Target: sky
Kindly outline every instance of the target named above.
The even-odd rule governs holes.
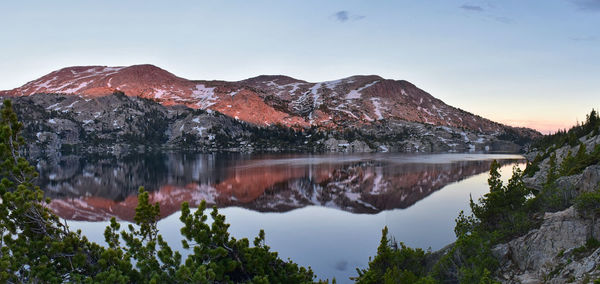
[[[600,0],[481,0],[465,1],[443,0],[302,0],[118,1],[32,1],[0,1],[0,89],[12,89],[60,68],[79,65],[126,66],[136,64],[153,64],[184,78],[202,80],[216,79],[234,81],[265,74],[282,74],[312,82],[332,80],[360,74],[375,74],[388,79],[407,80],[448,104],[508,125],[532,127],[546,133],[570,126],[583,119],[592,108],[600,109]]]

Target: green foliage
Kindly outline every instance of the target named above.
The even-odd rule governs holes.
[[[488,181],[490,192],[486,194],[476,203],[471,199],[470,204],[473,214],[467,216],[461,211],[456,221],[455,231],[457,239],[453,246],[435,265],[431,274],[440,281],[452,280],[462,283],[496,283],[491,277],[491,273],[497,269],[498,262],[491,252],[491,247],[500,242],[518,235],[522,234],[531,228],[531,224],[527,210],[527,198],[530,192],[524,185],[522,180],[523,174],[517,167],[513,168],[513,175],[505,186],[501,180],[499,170],[500,165],[495,160],[491,166]]]
[[[582,172],[588,165],[596,164],[600,162],[600,146],[597,145],[589,154],[587,151],[586,145],[580,142],[578,148],[577,153],[573,156],[571,151],[569,151],[563,160],[561,164],[559,172],[560,176],[567,176],[577,174]]]
[[[127,230],[121,230],[119,223],[113,218],[103,234],[108,247],[103,247],[89,241],[79,232],[72,232],[43,204],[50,201],[44,199],[42,190],[32,184],[37,175],[35,168],[19,155],[19,147],[24,143],[18,134],[22,127],[12,109],[10,101],[5,101],[0,122],[0,283],[62,283],[66,282],[87,283],[283,283],[312,283],[315,276],[310,268],[306,269],[290,261],[283,261],[265,245],[265,233],[261,231],[251,247],[247,239],[236,240],[229,235],[225,218],[214,207],[211,214],[212,224],[207,225],[208,217],[204,212],[207,206],[203,203],[193,214],[187,204],[183,203],[181,219],[184,225],[181,230],[183,247],[190,252],[184,262],[180,253],[173,251],[158,232],[157,223],[160,213],[159,204],[150,204],[148,193],[140,187],[134,225],[128,226]]]
[[[496,233],[500,239],[506,239],[525,232],[530,228],[525,208],[527,197],[531,192],[524,184],[522,179],[523,175],[522,171],[517,167],[513,167],[513,174],[506,185],[503,185],[498,170],[500,166],[495,160],[491,165],[488,183],[490,188],[490,192],[484,195],[477,204],[471,199],[470,204],[473,214],[480,222],[479,225],[482,230]]]
[[[574,256],[578,257],[587,256],[598,248],[600,247],[600,241],[599,241],[593,237],[588,239],[584,245],[573,249],[573,252]]]
[[[562,163],[560,165],[559,174],[562,175],[566,175],[574,165],[575,161],[575,157],[571,155],[573,154],[572,153],[570,149],[567,154],[563,159]]]
[[[489,235],[485,232],[478,230],[478,221],[472,218],[466,217],[461,213],[456,223],[463,222],[472,223],[468,227],[463,224],[463,228],[469,227],[474,228],[467,231],[462,231],[457,236],[457,240],[452,247],[435,265],[432,270],[431,275],[440,282],[481,283],[495,283],[487,281],[490,276],[490,271],[495,271],[498,265],[497,259],[493,256],[490,249],[492,245]]]
[[[578,145],[583,145],[579,140],[587,135],[597,135],[600,128],[600,117],[597,111],[593,109],[586,117],[586,120],[580,125],[579,123],[567,131],[566,130],[560,131],[554,134],[544,136],[532,144],[532,147],[536,149],[545,149],[544,153],[536,157],[527,168],[524,173],[528,176],[533,176],[539,169],[539,163],[540,163],[547,158],[557,149],[565,145],[569,145],[573,147]],[[575,156],[574,161],[586,161],[578,164],[573,161],[568,161],[564,169],[567,171],[560,173],[564,175],[569,175],[578,173],[585,168],[585,164],[590,165],[595,161],[596,163],[600,161],[600,149],[588,159],[582,156],[585,154],[585,148],[581,148]],[[561,166],[561,172],[563,169]]]
[[[546,185],[552,185],[557,178],[558,178],[558,174],[556,162],[556,152],[553,152],[550,157],[549,160],[549,168],[547,174],[546,181]]]
[[[384,228],[380,245],[376,256],[369,264],[369,268],[362,270],[357,269],[359,276],[355,279],[360,283],[499,283],[493,280],[492,273],[498,268],[498,262],[491,252],[491,247],[500,242],[527,232],[532,226],[528,204],[528,198],[532,192],[523,183],[523,172],[517,167],[513,168],[513,173],[507,184],[503,184],[499,171],[500,164],[495,161],[491,165],[488,182],[490,191],[481,198],[477,204],[471,200],[472,215],[466,215],[461,211],[456,221],[455,231],[457,239],[453,246],[447,249],[437,261],[431,253],[423,253],[422,250],[408,248],[402,244],[394,249],[387,237],[387,228]],[[388,282],[392,277],[396,281]]]
[[[523,173],[525,175],[523,176],[533,177],[536,172],[540,170],[539,165],[539,163],[543,160],[542,155],[538,154],[534,159],[533,161],[527,163],[526,167]]]
[[[359,283],[436,283],[433,278],[426,276],[426,258],[430,253],[418,248],[416,249],[409,248],[402,243],[398,244],[388,239],[388,228],[384,227],[382,231],[382,237],[375,258],[370,261],[367,269],[357,269],[358,277],[352,279]]]
[[[548,149],[554,147],[559,148],[565,145],[575,146],[579,143],[578,139],[589,134],[594,135],[598,134],[598,130],[600,127],[600,116],[596,110],[592,109],[590,113],[586,116],[586,120],[582,124],[578,124],[568,130],[559,131],[554,134],[544,136],[533,144],[532,146],[539,149]]]
[[[576,194],[575,190],[571,188],[560,188],[553,184],[544,185],[542,190],[536,194],[536,196],[528,201],[527,205],[529,212],[556,212],[567,208],[572,205],[573,199]]]
[[[565,169],[563,175],[567,176],[568,175],[572,175],[581,173],[584,169],[590,165],[596,164],[600,163],[600,144],[597,144],[591,152],[589,153],[586,152],[586,148],[584,144],[581,144],[578,152],[569,166],[571,167]]]
[[[517,144],[520,145],[524,145],[531,142],[532,138],[526,135],[524,135],[520,133],[516,129],[507,127],[508,128],[505,128],[501,134],[496,137],[501,140],[512,141]]]
[[[595,219],[600,213],[600,191],[595,191],[593,192],[587,192],[581,194],[575,198],[574,204],[576,209],[581,215],[592,219],[592,223],[595,224]],[[593,230],[594,225],[591,229]]]
[[[22,127],[12,109],[10,101],[5,101],[1,112],[2,116],[0,122],[0,159],[2,163],[0,167],[0,233],[2,237],[0,244],[0,282],[37,282],[41,280],[45,282],[62,282],[69,279],[78,279],[84,274],[96,274],[100,268],[94,265],[100,257],[101,247],[89,242],[78,232],[70,232],[66,226],[44,205],[45,200],[40,189],[32,184],[37,174],[34,167],[19,155],[19,149],[24,143],[19,134]]]
[[[506,185],[502,182],[499,170],[500,165],[495,161],[491,164],[488,182],[490,192],[486,194],[476,203],[471,199],[470,204],[473,215],[467,216],[461,211],[456,221],[455,232],[457,236],[457,240],[451,251],[444,256],[436,265],[434,272],[438,279],[456,278],[462,283],[497,283],[491,279],[491,272],[495,271],[498,265],[496,258],[491,253],[491,247],[498,243],[527,232],[532,226],[527,209],[527,199],[531,192],[523,183],[523,172],[518,168],[514,166],[512,176]]]

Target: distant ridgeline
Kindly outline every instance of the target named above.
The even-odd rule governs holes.
[[[382,119],[372,123],[330,128],[314,125],[309,127],[287,126],[280,124],[260,125],[240,120],[210,109],[202,110],[179,105],[166,106],[155,101],[117,92],[111,95],[98,97],[86,97],[56,94],[38,94],[11,98],[15,109],[24,125],[23,135],[27,142],[27,154],[35,156],[56,153],[107,153],[118,154],[149,149],[189,150],[207,152],[223,151],[242,152],[276,152],[281,151],[314,152],[448,152],[488,151],[518,152],[540,133],[529,130],[499,125],[501,131],[483,131],[394,119]]]
[[[492,164],[488,181],[490,191],[477,201],[471,200],[472,215],[459,212],[455,227],[456,242],[437,252],[427,252],[420,249],[413,249],[389,240],[385,227],[377,254],[366,269],[357,271],[359,275],[355,280],[361,283],[421,283],[600,283],[600,182],[600,117],[593,109],[583,124],[542,138],[534,142],[531,150],[526,155],[530,161],[524,171],[515,168],[511,179],[504,185],[498,172],[499,164]]]

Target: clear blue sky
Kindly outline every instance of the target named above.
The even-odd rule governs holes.
[[[583,118],[592,107],[600,108],[600,0],[511,0],[495,1],[411,0],[399,1],[355,0],[327,1],[323,0],[155,1],[58,1],[1,1],[0,9],[0,89],[11,89],[59,68],[76,65],[104,65],[115,66],[151,63],[184,78],[237,80],[264,74],[283,74],[310,81],[330,80],[357,74],[376,74],[386,78],[408,80],[449,104],[495,120],[515,125],[532,126],[544,130],[567,126]]]

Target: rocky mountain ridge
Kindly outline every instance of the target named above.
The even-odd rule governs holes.
[[[508,127],[448,105],[406,81],[385,79],[378,76],[354,76],[333,81],[311,83],[284,76],[260,76],[236,82],[187,80],[176,76],[153,65],[135,65],[127,67],[88,66],[63,68],[12,90],[0,91],[0,96],[20,97],[43,93],[54,93],[80,96],[87,99],[109,95],[115,92],[122,92],[129,96],[150,99],[166,106],[182,105],[195,109],[218,111],[230,117],[261,126],[280,124],[290,127],[301,128],[313,127],[335,129],[373,125],[389,120],[410,122],[463,129],[471,131],[497,135],[509,132],[513,135],[524,137],[535,137],[541,134],[529,129]]]
[[[116,93],[106,96],[92,97],[52,94],[40,94],[11,98],[19,117],[24,124],[23,135],[28,142],[27,154],[34,156],[76,152],[114,154],[152,149],[192,150],[206,152],[225,151],[242,152],[275,151],[336,152],[414,152],[517,151],[521,148],[511,137],[497,133],[487,133],[445,126],[439,126],[389,119],[376,124],[340,129],[322,129],[315,127],[298,130],[280,125],[260,126],[233,118],[213,110],[194,109],[179,105],[165,106],[153,100],[127,96],[122,93]]]

